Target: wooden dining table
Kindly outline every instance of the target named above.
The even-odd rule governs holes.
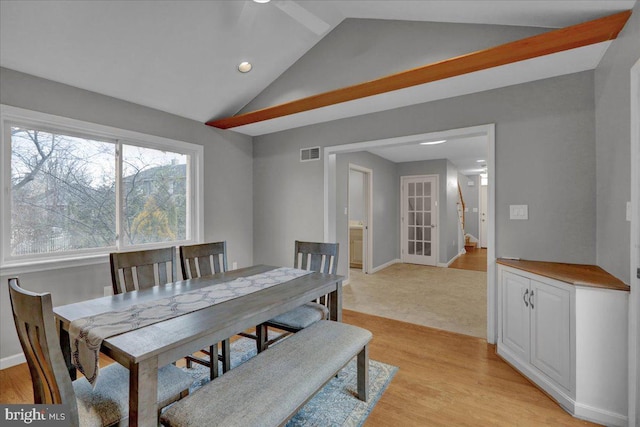
[[[157,426],[157,370],[161,367],[255,326],[316,298],[327,295],[331,321],[342,321],[342,286],[343,276],[313,272],[283,283],[212,305],[206,308],[104,339],[100,351],[130,370],[129,399],[129,425],[134,426]],[[123,310],[133,305],[160,299],[265,272],[277,268],[272,266],[258,265],[199,278],[179,281],[147,289],[55,307],[54,312],[60,324],[60,341],[70,375],[75,379],[76,370],[71,361],[68,329],[71,322],[78,319],[103,313]]]

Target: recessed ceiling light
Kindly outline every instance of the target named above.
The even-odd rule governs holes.
[[[447,141],[445,140],[440,140],[436,141],[424,142],[420,143],[420,145],[434,145],[444,143]]]
[[[482,159],[478,160],[475,161],[479,163],[483,163],[486,161]]]
[[[241,73],[246,73],[252,70],[252,64],[248,62],[244,61],[239,64],[237,68]]]
[[[252,0],[256,3],[265,4],[263,3],[267,3],[271,0]]]

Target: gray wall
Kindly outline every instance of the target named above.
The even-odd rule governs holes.
[[[363,172],[355,170],[349,170],[348,187],[349,187],[348,200],[348,217],[349,221],[363,222],[365,218],[364,180],[365,176]]]
[[[372,202],[373,218],[373,257],[372,264],[373,268],[398,258],[399,238],[398,220],[399,206],[399,188],[397,180],[395,163],[368,152],[338,154],[336,164],[336,238],[340,245],[340,252],[339,271],[346,273],[348,266],[347,252],[348,238],[348,216],[344,214],[344,209],[347,205],[347,179],[350,163],[373,170],[373,198]]]
[[[492,123],[496,123],[496,254],[537,260],[592,264],[596,262],[595,239],[595,129],[594,122],[593,71],[579,73],[392,110],[293,129],[254,138],[254,257],[256,262],[281,263],[291,257],[293,240],[302,236],[323,239],[323,162],[299,163],[299,148],[336,145]],[[509,204],[529,204],[529,219],[525,221],[509,221],[508,216]]]
[[[251,138],[229,132],[221,132],[197,122],[109,97],[6,69],[0,68],[0,103],[37,111],[188,142],[204,146],[204,218],[204,237],[206,241],[228,240],[229,262],[236,261],[241,267],[253,264],[252,250],[253,246],[252,149]],[[38,292],[51,291],[54,305],[59,305],[102,296],[104,287],[110,285],[110,276],[107,256],[103,262],[95,265],[20,274],[21,283],[25,288]],[[7,276],[1,276],[0,284],[0,358],[20,353],[21,349],[15,332],[7,290]]]
[[[597,264],[625,282],[630,284],[630,223],[625,220],[626,202],[630,200],[630,69],[640,57],[640,3],[637,3],[629,20],[618,37],[609,48],[595,72],[596,163],[597,183]]]
[[[457,167],[447,160],[447,169],[446,190],[447,194],[446,233],[446,260],[442,262],[447,263],[455,258],[462,248],[459,244],[459,234],[461,234],[461,228],[460,221],[457,210],[457,203],[459,202],[458,181],[458,172]]]
[[[479,239],[479,196],[480,182],[479,175],[472,175],[468,176],[458,173],[458,179],[464,200],[465,206],[468,210],[465,214],[465,233],[470,234]],[[467,182],[473,182],[474,186],[469,186]],[[473,211],[475,207],[476,212]]]

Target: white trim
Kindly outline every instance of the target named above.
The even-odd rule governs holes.
[[[178,244],[202,241],[204,232],[204,147],[200,145],[98,124],[0,104],[0,133],[3,143],[0,149],[0,164],[5,165],[11,157],[10,144],[5,142],[6,122],[15,122],[55,129],[81,135],[89,135],[117,143],[129,144],[141,147],[177,152],[189,156],[191,166],[187,169],[190,185],[196,186],[187,188],[193,196],[193,206],[187,205],[187,214],[190,219],[190,227],[186,232],[191,234],[189,239],[171,243]],[[113,247],[77,251],[76,255],[68,253],[59,257],[52,255],[39,258],[30,257],[26,259],[8,257],[9,242],[6,237],[0,243],[0,274],[4,275],[101,263],[107,253],[117,249]],[[2,192],[0,199],[0,228],[3,236],[10,236],[10,226],[9,219],[4,210],[9,198],[10,168],[3,168],[0,177],[0,186]],[[135,246],[149,248],[166,246],[166,243]]]
[[[495,208],[495,188],[496,184],[495,153],[495,124],[485,125],[487,138],[487,169],[488,173],[487,204],[487,291],[487,339],[488,343],[495,344],[497,339],[497,318],[498,314],[497,305],[497,299],[496,264],[496,231]]]
[[[349,162],[349,171],[353,170],[361,172],[365,175],[367,181],[366,186],[365,202],[367,214],[366,234],[363,232],[363,240],[366,246],[365,247],[363,263],[363,272],[370,275],[373,262],[373,207],[373,170]],[[348,245],[348,255],[347,260],[350,260],[350,245]],[[347,220],[347,237],[348,235],[349,223],[350,215]],[[349,193],[346,201],[349,201]],[[350,179],[348,175],[348,180]]]
[[[336,184],[330,180],[331,170],[335,171],[335,158],[337,153],[342,153],[362,151],[382,146],[396,145],[420,139],[445,139],[463,135],[487,135],[487,169],[489,175],[487,209],[488,222],[487,229],[487,341],[492,344],[496,343],[497,331],[497,297],[495,245],[496,241],[495,218],[495,123],[449,130],[372,141],[368,141],[325,147],[323,151],[324,183],[324,235],[325,241],[335,240],[335,220],[332,228],[329,222],[331,206],[335,209],[335,205],[330,205],[329,195],[331,184]]]
[[[371,274],[377,273],[377,272],[382,270],[390,266],[398,263],[402,263],[403,262],[399,259],[394,259],[390,261],[380,265],[372,269],[370,273]]]
[[[438,263],[437,265],[438,267],[447,268],[461,256],[465,254],[466,252],[466,250],[464,248],[450,260],[446,263]]]
[[[19,353],[17,354],[5,357],[1,359],[0,360],[0,370],[2,370],[24,363],[26,363],[26,359],[23,353]]]
[[[630,284],[629,313],[629,390],[628,415],[629,425],[640,426],[640,339],[637,335],[640,335],[640,280],[637,276],[636,270],[640,265],[640,59],[631,67],[630,78],[631,101],[630,112],[630,125],[631,177],[630,181],[631,187],[630,260]]]

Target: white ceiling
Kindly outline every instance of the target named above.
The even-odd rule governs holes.
[[[418,140],[399,145],[393,145],[370,149],[366,151],[377,155],[393,162],[398,163],[427,160],[447,159],[457,166],[459,173],[466,175],[477,175],[486,170],[487,137],[484,135],[475,135],[466,137],[448,138],[445,143],[434,145],[420,145],[420,142],[428,142],[426,141]]]
[[[23,1],[0,1],[0,66],[125,100],[202,122],[235,114],[265,89],[319,41],[346,18],[359,18],[560,28],[632,8],[636,0],[494,0],[418,1],[346,0],[340,1],[310,0],[300,1],[276,0],[261,5],[248,0],[220,1],[55,1]],[[556,56],[508,66],[352,102],[234,129],[249,135],[259,135],[299,126],[372,112],[594,68],[609,44],[603,43]],[[464,174],[476,174],[480,168],[476,160],[483,158],[487,148],[484,137],[471,136],[448,141],[444,144],[424,147],[416,143],[369,150],[375,154],[395,162],[449,158]],[[235,68],[244,59],[255,64],[252,73],[241,74]]]
[[[533,0],[383,1],[302,1],[276,0],[262,5],[247,1],[24,1],[0,1],[0,66],[111,96],[202,122],[234,114],[261,92],[345,18],[367,18],[550,27],[563,27],[632,8],[636,0],[614,1]],[[244,76],[234,68],[244,59],[254,63],[254,70]]]

